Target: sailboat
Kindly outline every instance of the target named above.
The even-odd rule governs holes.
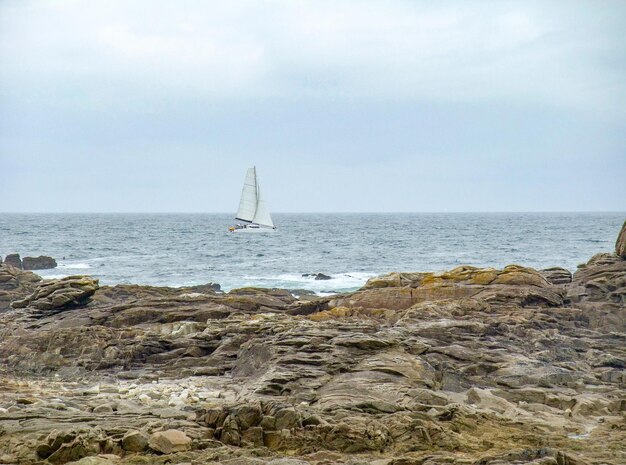
[[[256,167],[254,166],[247,170],[238,210],[236,215],[236,219],[244,222],[230,227],[229,231],[233,232],[246,231],[259,231],[271,229],[276,229],[271,217],[267,204],[262,197],[257,177]]]

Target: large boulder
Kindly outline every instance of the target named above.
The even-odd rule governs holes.
[[[57,263],[55,259],[51,257],[47,256],[40,256],[36,257],[24,257],[22,261],[23,269],[26,270],[40,270],[56,268],[57,267]]]
[[[19,269],[23,269],[23,266],[22,261],[19,254],[15,253],[16,254],[9,254],[5,257],[4,262],[7,266],[8,265],[15,267]]]
[[[148,447],[148,443],[149,439],[146,433],[139,431],[128,431],[122,439],[122,446],[123,450],[133,452],[139,452],[144,451]]]
[[[617,255],[623,258],[626,258],[626,221],[625,221],[617,238],[615,246],[615,251]]]
[[[151,436],[148,443],[149,447],[153,450],[165,454],[170,454],[176,452],[180,452],[188,450],[190,448],[192,440],[182,431],[170,429],[171,430],[162,431],[154,433]]]
[[[22,308],[29,307],[49,313],[53,313],[67,308],[80,306],[86,304],[89,299],[99,287],[97,279],[93,279],[87,276],[72,276],[53,280],[47,280],[40,283],[32,294],[24,299],[15,301],[10,305],[14,308]]]

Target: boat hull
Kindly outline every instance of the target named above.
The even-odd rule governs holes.
[[[241,233],[243,232],[248,233],[252,233],[267,232],[274,231],[276,228],[267,227],[254,224],[253,225],[239,226],[233,226],[229,227],[229,232],[237,233]]]

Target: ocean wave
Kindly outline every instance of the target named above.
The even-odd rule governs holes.
[[[62,269],[88,269],[92,267],[89,264],[85,263],[72,263],[74,264],[68,263],[60,263],[57,267],[57,268]]]
[[[59,279],[64,278],[68,276],[67,274],[49,274],[43,275],[42,273],[42,277],[45,279]]]
[[[339,292],[355,290],[363,286],[369,278],[376,276],[374,273],[358,272],[347,272],[343,273],[329,274],[332,279],[324,280],[316,280],[314,276],[302,276],[302,274],[289,273],[267,276],[244,276],[243,279],[249,283],[257,283],[265,287],[275,287],[289,289],[299,289],[304,288],[315,292],[319,295],[323,294],[328,295]]]

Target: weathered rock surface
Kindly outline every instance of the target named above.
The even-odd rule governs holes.
[[[181,431],[170,429],[169,430],[156,432],[152,434],[148,442],[148,446],[154,451],[165,454],[170,454],[174,452],[179,452],[188,450],[191,445],[191,438]]]
[[[623,225],[616,241],[615,247],[615,251],[617,255],[623,258],[626,258],[626,220]]]
[[[23,266],[22,261],[19,254],[15,253],[16,254],[9,254],[5,257],[4,262],[5,266],[6,265],[12,266],[19,269],[23,269]]]
[[[47,256],[40,256],[36,257],[24,257],[22,261],[23,269],[26,270],[37,270],[52,269],[57,267],[57,263],[55,259],[51,257]]]
[[[421,464],[626,464],[626,334],[626,260],[615,254],[599,254],[580,267],[568,283],[566,269],[535,270],[513,265],[502,269],[459,267],[444,273],[393,273],[370,280],[361,290],[348,294],[299,300],[286,290],[246,288],[218,294],[211,286],[179,289],[128,285],[96,288],[90,299],[75,306],[37,309],[38,302],[48,302],[46,283],[30,282],[31,275],[11,267],[0,267],[0,286],[11,281],[12,290],[38,286],[24,304],[0,314],[0,458],[11,463],[177,464],[188,463],[326,465],[332,463],[380,465]]]
[[[0,264],[0,313],[10,308],[10,302],[21,299],[33,292],[36,286],[41,280],[39,276],[31,272],[25,272],[10,265]]]
[[[572,282],[572,274],[569,270],[559,267],[554,267],[545,269],[539,271],[545,277],[547,281],[553,284],[559,285],[560,284],[568,284]]]
[[[46,280],[38,283],[34,292],[29,296],[23,299],[12,302],[11,306],[14,308],[24,308],[28,307],[34,310],[39,310],[38,314],[43,315],[55,313],[68,308],[81,306],[87,303],[89,299],[95,292],[98,288],[98,280],[85,276],[70,276],[64,278],[52,280]]]

